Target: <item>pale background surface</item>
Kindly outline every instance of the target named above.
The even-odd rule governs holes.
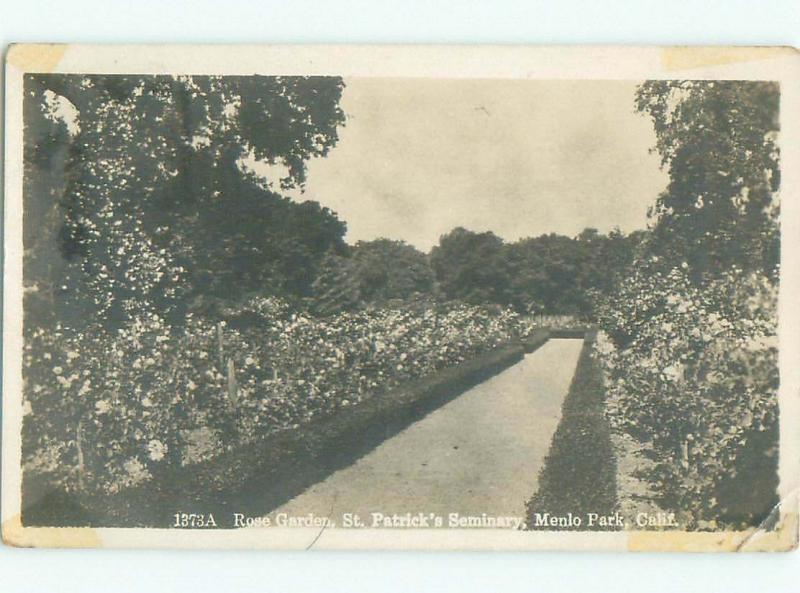
[[[91,0],[57,3],[29,0],[25,2],[0,1],[0,44],[16,41],[163,42],[379,43],[384,42],[469,43],[762,44],[800,45],[800,13],[794,0],[753,2],[740,0],[675,2],[575,0],[524,3],[512,0],[441,2],[414,0],[393,2],[329,0],[325,2],[229,0],[223,4],[204,0],[166,3],[144,0],[134,3]],[[311,553],[17,550],[0,546],[0,587],[4,592],[191,591],[371,591],[603,591],[770,591],[795,590],[800,567],[800,554],[736,556],[502,553]]]

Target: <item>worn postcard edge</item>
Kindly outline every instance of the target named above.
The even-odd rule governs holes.
[[[800,356],[800,313],[795,302],[800,292],[800,68],[799,50],[789,47],[692,47],[372,46],[216,46],[19,44],[9,47],[6,57],[4,236],[2,488],[2,538],[6,544],[23,547],[138,547],[316,549],[578,550],[639,551],[783,551],[796,549],[798,540],[798,484],[800,480],[800,435],[796,429],[800,413]],[[519,79],[605,79],[609,80],[692,79],[777,80],[781,86],[781,154],[782,164],[781,213],[782,261],[779,303],[780,385],[780,499],[777,528],[723,532],[637,531],[615,532],[528,532],[493,530],[435,530],[251,529],[208,531],[190,531],[159,529],[55,528],[23,527],[20,520],[21,443],[22,257],[22,75],[33,72],[75,73],[329,75],[368,77]]]

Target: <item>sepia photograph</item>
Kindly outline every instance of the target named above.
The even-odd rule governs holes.
[[[720,52],[619,49],[363,48],[326,52],[321,48],[141,48],[141,58],[118,46],[13,46],[8,57],[4,327],[3,540],[13,545],[444,549],[786,550],[797,546],[797,434],[796,371],[796,325],[787,333],[797,294],[797,222],[797,177],[797,52],[781,48]]]

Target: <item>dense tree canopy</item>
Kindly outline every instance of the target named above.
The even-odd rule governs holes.
[[[431,263],[443,295],[450,299],[459,299],[472,303],[508,303],[510,298],[509,290],[511,279],[511,272],[504,243],[502,239],[491,232],[476,233],[460,227],[440,238],[439,244],[431,250]]]
[[[553,234],[524,239],[509,245],[510,255],[514,272],[511,292],[516,303],[525,305],[535,311],[551,313],[588,314],[591,310],[595,293],[605,294],[614,289],[619,278],[625,273],[633,258],[635,248],[641,238],[639,232],[627,237],[617,230],[603,236],[594,229],[587,229],[574,238]]]
[[[777,83],[737,81],[650,81],[640,86],[636,99],[637,109],[651,117],[657,139],[655,147],[669,173],[669,185],[658,199],[652,213],[655,223],[651,251],[672,266],[687,262],[696,279],[725,270],[733,265],[746,270],[762,270],[773,274],[779,260],[779,243],[776,194],[780,181],[778,146],[776,142],[779,125],[779,89]]]
[[[464,300],[475,303],[493,303],[513,306],[521,311],[554,314],[590,314],[594,292],[607,293],[612,290],[633,259],[635,248],[641,240],[641,232],[626,236],[617,230],[603,236],[595,229],[587,229],[576,237],[552,234],[522,239],[512,243],[506,243],[492,233],[477,233],[459,228],[444,236],[431,253],[431,261],[442,294],[447,298]]]
[[[339,103],[343,82],[338,78],[308,77],[119,76],[37,75],[26,78],[26,207],[41,215],[28,220],[45,222],[47,229],[26,227],[26,239],[57,246],[65,261],[32,266],[27,279],[50,304],[118,324],[139,308],[179,315],[193,296],[214,294],[230,298],[254,289],[274,294],[305,294],[311,283],[316,262],[326,251],[342,249],[345,226],[333,213],[315,203],[296,204],[277,195],[279,190],[305,183],[305,162],[313,156],[324,156],[337,140],[337,127],[345,122]],[[265,162],[278,172],[269,184],[247,173],[246,160]],[[36,256],[53,262],[41,249]]]
[[[403,242],[383,238],[370,241],[360,241],[344,255],[329,254],[321,265],[320,272],[314,284],[315,306],[319,311],[326,313],[356,308],[366,305],[384,305],[391,300],[400,299],[406,300],[419,296],[431,297],[434,287],[434,275],[425,254]]]
[[[362,276],[362,293],[365,299],[372,301],[384,301],[394,299],[407,299],[416,294],[430,293],[433,289],[434,276],[425,254],[405,242],[386,239],[378,239],[371,241],[359,241],[353,249],[353,257],[358,263]]]

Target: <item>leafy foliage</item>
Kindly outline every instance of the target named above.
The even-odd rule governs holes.
[[[650,477],[665,506],[678,511],[686,527],[704,529],[759,524],[776,505],[778,428],[777,285],[779,243],[777,193],[780,180],[776,136],[778,129],[778,88],[774,83],[730,81],[654,81],[643,84],[637,93],[637,108],[652,117],[657,138],[656,148],[669,172],[671,181],[652,211],[653,229],[640,245],[631,273],[608,298],[598,299],[596,313],[603,330],[595,351],[605,370],[608,397],[607,413],[613,426],[634,436],[653,457],[655,469]]]
[[[777,396],[778,380],[776,323],[776,287],[763,275],[735,270],[704,288],[694,287],[686,271],[677,269],[667,274],[650,271],[636,274],[622,289],[617,298],[599,308],[601,324],[625,336],[625,348],[618,348],[613,340],[601,334],[596,350],[606,369],[607,413],[616,428],[630,433],[651,448],[657,460],[657,473],[651,476],[667,507],[682,510],[687,525],[713,528],[722,517],[734,514],[743,524],[761,520],[771,510],[774,499],[777,453]],[[754,456],[760,461],[758,484],[739,475],[743,462]],[[736,501],[749,491],[759,490],[763,496],[742,513]]]
[[[44,218],[30,218],[30,225],[46,224],[40,243],[57,246],[65,261],[49,268],[32,265],[26,279],[54,305],[58,319],[77,319],[90,315],[113,327],[140,314],[158,313],[173,322],[181,319],[194,296],[214,294],[234,297],[256,289],[279,295],[303,295],[309,290],[317,260],[329,250],[342,249],[345,227],[332,212],[310,201],[299,205],[279,196],[275,190],[304,184],[306,159],[325,155],[337,140],[337,127],[345,122],[338,104],[343,84],[340,78],[267,77],[30,75],[26,79],[26,206]],[[246,163],[257,160],[280,171],[268,186],[247,172]],[[26,234],[29,238],[37,230],[29,225]],[[45,250],[49,261],[58,260]]]
[[[591,314],[593,293],[608,294],[627,270],[641,237],[641,232],[626,236],[617,230],[603,236],[594,229],[587,229],[575,238],[554,234],[524,239],[508,244],[492,233],[475,233],[459,227],[441,238],[439,245],[432,250],[430,258],[440,290],[445,297],[477,303],[493,303],[512,306],[521,311],[550,314]]]
[[[325,313],[354,309],[364,305],[384,305],[394,300],[408,300],[416,297],[431,298],[434,290],[434,275],[425,254],[404,242],[385,239],[378,239],[371,241],[360,241],[343,256],[329,255],[321,266],[321,270],[313,285],[315,306],[318,311]]]
[[[640,86],[636,99],[636,109],[651,116],[657,139],[655,148],[669,172],[670,181],[666,190],[658,199],[651,215],[656,221],[650,248],[671,267],[687,262],[696,281],[707,275],[726,270],[734,265],[746,270],[759,270],[775,275],[779,260],[778,204],[776,193],[780,184],[779,151],[777,143],[779,90],[777,83],[738,81],[650,81]]]
[[[440,242],[431,252],[431,263],[443,294],[449,299],[459,299],[472,303],[506,303],[510,302],[509,287],[511,275],[502,239],[490,232],[475,233],[460,227],[441,237]]]
[[[641,238],[641,232],[627,236],[618,231],[613,231],[607,235],[601,235],[594,229],[586,229],[574,239],[554,234],[520,240],[508,246],[513,272],[511,283],[512,300],[516,304],[538,312],[590,315],[596,295],[610,294],[627,272]]]
[[[174,331],[157,315],[138,319],[111,336],[98,324],[76,330],[60,326],[53,332],[35,329],[25,348],[25,471],[49,475],[52,482],[67,489],[111,492],[146,479],[167,467],[204,460],[270,432],[295,428],[319,416],[327,415],[407,381],[462,362],[534,331],[535,325],[522,323],[516,313],[456,304],[414,309],[383,309],[339,314],[323,320],[294,312],[281,300],[256,298],[239,311],[227,311],[231,319],[246,314],[258,321],[239,328],[194,319],[181,331]],[[229,367],[234,370],[235,396],[231,398]],[[90,447],[87,443],[103,443],[103,447]]]

